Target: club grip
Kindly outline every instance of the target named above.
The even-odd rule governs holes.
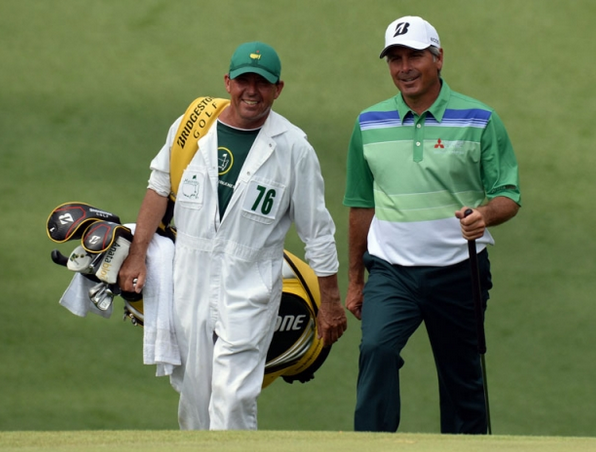
[[[67,266],[68,258],[68,257],[62,254],[58,249],[54,249],[51,253],[51,258],[53,262],[59,265],[63,266]]]

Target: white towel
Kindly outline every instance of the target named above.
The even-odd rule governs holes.
[[[147,365],[156,365],[156,376],[167,376],[172,374],[174,368],[181,364],[180,355],[173,324],[172,312],[173,306],[173,275],[174,243],[169,239],[155,234],[147,249],[147,277],[143,293],[144,326],[143,331],[143,362]],[[99,310],[91,301],[88,295],[89,289],[96,284],[79,273],[75,273],[69,285],[60,300],[60,304],[77,316],[84,317],[90,312],[106,318],[111,317],[113,305],[105,311]],[[134,224],[126,224],[134,233]]]
[[[173,302],[173,277],[174,243],[169,239],[156,234],[150,243],[147,254],[147,277],[143,293],[144,321],[144,337],[143,358],[144,364],[157,366],[156,376],[166,376],[171,375],[174,367],[181,364],[180,355],[175,333],[172,316]]]
[[[108,318],[112,315],[112,305],[105,311],[98,309],[91,301],[89,297],[89,290],[97,284],[85,277],[80,273],[75,273],[68,287],[58,302],[72,313],[80,317],[85,317],[89,312]]]

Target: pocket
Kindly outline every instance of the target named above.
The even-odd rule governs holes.
[[[273,285],[273,268],[272,261],[268,260],[264,261],[257,261],[257,268],[262,282],[270,295],[272,291]]]
[[[183,173],[176,197],[176,204],[192,209],[196,210],[201,208],[204,202],[204,189],[205,177],[203,177],[204,172],[201,171],[200,168],[189,166]]]
[[[242,216],[264,224],[270,224],[274,222],[280,213],[281,214],[286,211],[281,207],[283,203],[286,203],[285,196],[285,185],[279,183],[274,181],[269,181],[261,179],[254,179],[249,182],[245,191],[242,203]]]
[[[365,251],[362,258],[364,266],[370,274],[370,272],[374,261],[374,257],[367,252],[369,251]]]
[[[273,284],[273,269],[271,261],[240,261],[232,259],[227,263],[231,270],[226,280],[226,289],[230,295],[230,299],[243,304],[248,303],[254,306],[260,306],[265,305],[270,302]]]

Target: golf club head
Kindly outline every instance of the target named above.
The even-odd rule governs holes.
[[[114,294],[109,288],[107,284],[103,282],[101,282],[92,287],[89,291],[89,297],[92,302],[98,309],[102,311],[106,311],[110,307],[112,303],[114,298]]]

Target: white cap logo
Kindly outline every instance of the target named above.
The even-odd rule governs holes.
[[[395,37],[405,34],[409,31],[408,30],[410,24],[407,22],[401,22],[399,23],[398,23],[395,29],[395,34],[392,36]]]

